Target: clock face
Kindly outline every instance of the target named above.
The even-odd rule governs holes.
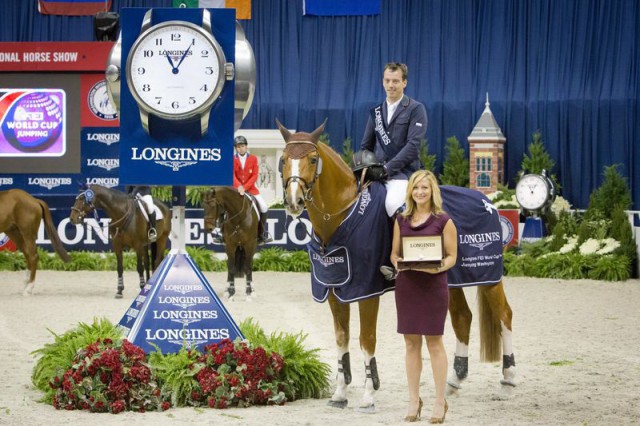
[[[224,84],[224,55],[219,45],[210,33],[198,26],[188,22],[178,21],[170,21],[152,27],[142,34],[136,41],[130,50],[127,62],[127,81],[132,94],[141,107],[148,111],[168,119],[181,119],[193,117],[209,107],[219,95]]]
[[[531,174],[527,174],[521,178],[516,187],[516,198],[518,202],[524,209],[531,210],[537,210],[543,207],[546,203],[550,194],[549,186],[543,176]]]

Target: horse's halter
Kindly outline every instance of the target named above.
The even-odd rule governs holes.
[[[99,218],[95,205],[92,203],[95,198],[95,192],[91,189],[87,189],[79,194],[76,198],[76,200],[83,198],[84,202],[83,207],[87,205],[89,210],[79,209],[73,206],[71,210],[77,212],[78,216],[79,216],[80,220],[83,220],[87,213],[93,212],[94,217],[98,222]]]
[[[302,177],[294,174],[285,180],[283,175],[284,163],[284,158],[280,157],[279,169],[283,183],[284,192],[286,192],[290,183],[297,182],[301,184],[303,188],[304,200],[311,202],[312,200],[312,190],[322,170],[322,159],[319,155],[317,144],[309,141],[288,141],[283,152],[287,153],[291,159],[301,159],[313,151],[317,152],[318,156],[312,180],[309,182]]]

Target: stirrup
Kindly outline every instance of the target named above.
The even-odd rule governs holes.
[[[155,242],[157,239],[157,232],[155,228],[150,228],[148,231],[148,238],[150,242]]]
[[[258,245],[261,245],[273,242],[273,240],[269,234],[267,233],[264,234],[259,236],[258,239]]]
[[[386,265],[382,265],[379,269],[382,274],[383,275],[385,280],[390,281],[394,280],[397,276],[397,271],[392,267]]]
[[[211,233],[213,242],[215,244],[223,244],[223,237],[219,229],[220,228],[214,228]]]

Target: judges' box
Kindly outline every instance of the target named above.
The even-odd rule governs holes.
[[[429,268],[442,266],[443,254],[443,238],[441,234],[434,236],[408,236],[402,237],[402,260],[398,262],[398,270],[406,269]]]

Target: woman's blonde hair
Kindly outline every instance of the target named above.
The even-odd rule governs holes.
[[[425,170],[418,170],[411,175],[409,179],[405,199],[406,207],[405,211],[401,213],[403,217],[411,217],[416,208],[416,204],[412,197],[412,193],[418,182],[426,178],[431,187],[431,207],[433,215],[438,215],[444,212],[443,207],[443,203],[440,188],[438,184],[437,179],[431,171]]]

